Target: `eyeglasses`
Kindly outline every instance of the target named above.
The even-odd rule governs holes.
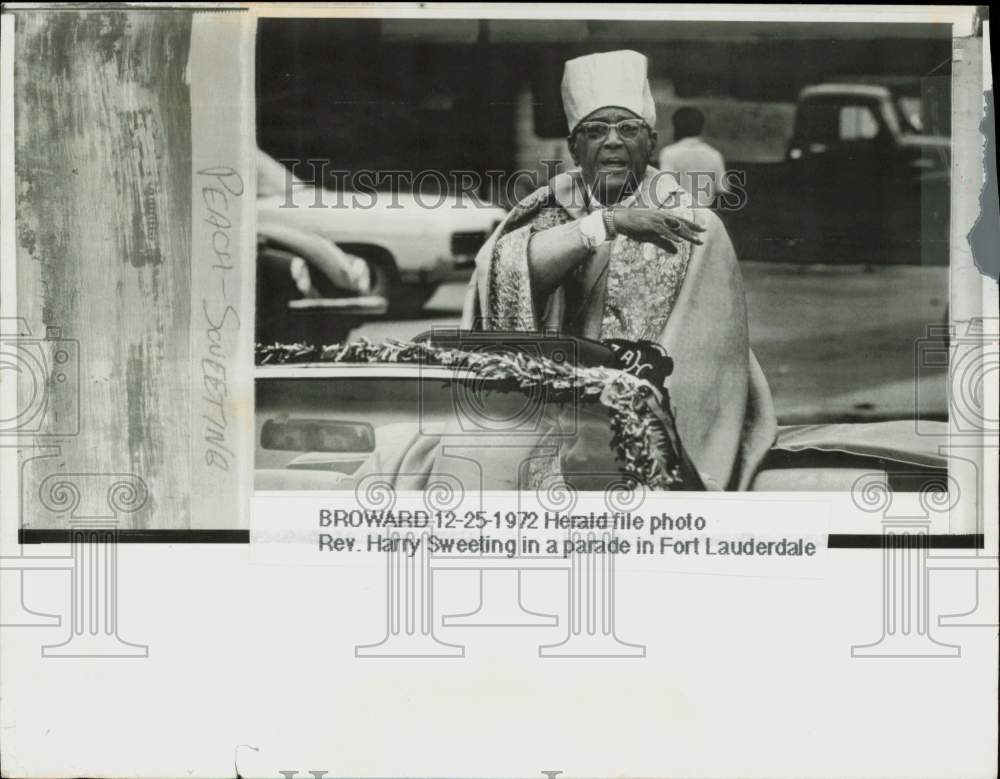
[[[579,124],[576,131],[585,135],[589,141],[600,141],[605,139],[609,136],[612,126],[616,131],[617,135],[624,140],[633,140],[638,137],[642,129],[649,126],[641,119],[626,119],[613,123],[602,121],[586,121]]]

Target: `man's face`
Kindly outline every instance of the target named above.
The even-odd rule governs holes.
[[[605,138],[593,137],[586,127],[588,122],[605,122],[612,125],[623,120],[642,122],[635,114],[623,108],[607,107],[588,115],[569,139],[570,151],[575,163],[581,167],[584,179],[599,200],[605,204],[612,204],[626,195],[642,178],[657,140],[656,133],[643,124],[634,138],[623,137],[616,128],[612,127]]]

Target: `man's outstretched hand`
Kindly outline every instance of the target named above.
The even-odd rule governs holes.
[[[617,231],[636,241],[653,243],[671,254],[677,253],[680,242],[685,241],[698,245],[702,244],[699,234],[704,232],[705,228],[693,222],[658,209],[636,208],[623,208],[614,210],[614,224]]]

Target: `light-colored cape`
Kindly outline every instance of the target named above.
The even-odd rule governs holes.
[[[777,426],[770,391],[765,377],[749,346],[747,311],[741,274],[731,241],[720,219],[708,209],[691,209],[689,196],[680,189],[675,178],[649,167],[634,205],[663,208],[705,226],[702,245],[691,247],[684,277],[670,315],[657,340],[665,348],[676,366],[667,384],[681,440],[710,489],[747,489],[760,462],[775,440]],[[497,247],[500,239],[523,225],[526,215],[541,202],[561,208],[574,220],[586,216],[578,171],[560,174],[513,209],[480,250],[463,309],[462,328],[470,329],[508,320],[510,329],[525,328],[563,331],[567,321],[576,323],[573,334],[600,340],[607,274],[601,272],[612,252],[607,243],[583,267],[581,287],[593,294],[582,295],[587,311],[567,311],[567,288],[561,287],[535,308],[527,273],[514,274],[523,305],[513,319],[492,288],[501,262],[527,268],[528,239]],[[509,285],[511,274],[505,275],[504,283]]]

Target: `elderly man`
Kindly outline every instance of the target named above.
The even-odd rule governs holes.
[[[647,58],[631,50],[583,56],[566,63],[561,93],[570,130],[568,141],[576,169],[560,174],[516,205],[479,252],[462,319],[466,329],[525,330],[553,329],[591,339],[650,340],[663,346],[676,364],[669,389],[683,443],[708,486],[720,489],[747,487],[761,458],[773,442],[776,428],[769,390],[759,365],[749,349],[746,305],[738,264],[726,230],[713,213],[695,208],[674,177],[647,165],[656,146],[655,107],[647,79]]]

